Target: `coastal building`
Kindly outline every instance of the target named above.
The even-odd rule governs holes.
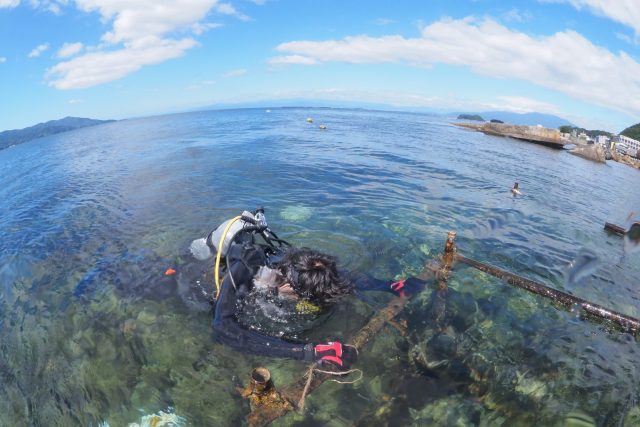
[[[626,148],[626,150],[635,153],[639,150],[640,150],[640,141],[627,137],[623,135],[619,135],[619,144],[623,144]]]
[[[605,135],[598,135],[596,138],[596,143],[601,145],[607,148],[610,141],[610,138]]]

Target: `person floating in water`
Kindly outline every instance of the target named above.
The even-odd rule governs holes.
[[[513,188],[512,186],[511,192],[514,198],[515,197],[519,195],[523,195],[522,194],[519,188],[519,183],[517,182],[515,182]]]
[[[346,370],[357,358],[357,349],[337,340],[315,343],[294,342],[244,327],[239,320],[243,311],[256,294],[273,297],[295,303],[296,310],[308,313],[323,312],[359,290],[386,291],[402,296],[409,296],[423,287],[426,282],[416,278],[411,278],[395,282],[379,280],[363,274],[338,272],[335,257],[307,248],[296,248],[281,239],[267,227],[263,210],[259,209],[255,213],[245,212],[240,216],[227,221],[210,233],[206,239],[198,239],[192,243],[191,252],[200,259],[216,255],[214,279],[218,277],[221,258],[225,258],[226,271],[222,283],[216,280],[213,323],[215,340],[235,348],[255,354],[329,363]]]

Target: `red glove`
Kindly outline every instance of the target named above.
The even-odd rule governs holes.
[[[402,297],[406,297],[407,296],[404,290],[405,284],[405,279],[403,279],[398,281],[391,284],[390,286],[391,290],[397,294]]]
[[[424,286],[426,282],[420,279],[415,278],[411,277],[412,278],[403,279],[393,283],[389,285],[391,290],[399,296],[404,297],[408,297],[413,295],[420,291]]]
[[[344,345],[338,341],[330,341],[330,342],[318,344],[314,346],[314,358],[319,361],[333,364],[341,368],[348,369],[350,365],[356,361],[357,357],[357,350],[352,345]]]

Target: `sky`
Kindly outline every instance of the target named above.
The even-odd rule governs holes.
[[[0,0],[0,130],[20,128],[69,115],[102,119],[120,119],[223,106],[261,104],[268,105],[373,105],[413,111],[454,112],[503,111],[552,113],[583,127],[617,132],[640,121],[640,0],[222,0]]]

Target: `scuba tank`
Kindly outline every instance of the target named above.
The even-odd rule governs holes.
[[[236,287],[235,280],[230,273],[229,258],[229,250],[233,245],[237,235],[243,234],[243,239],[249,238],[252,245],[256,235],[260,235],[266,244],[264,247],[265,255],[272,254],[286,246],[291,246],[288,242],[278,238],[278,236],[268,228],[263,207],[252,213],[245,210],[242,214],[226,221],[209,233],[207,237],[194,240],[190,246],[191,253],[199,260],[205,260],[215,255],[214,274],[216,289],[213,299],[215,300],[219,294],[221,286],[219,275],[222,257],[224,258],[231,282]]]
[[[220,252],[221,256],[226,256],[232,241],[239,232],[250,224],[240,218],[240,220],[236,217],[225,221],[209,234],[206,242],[209,247],[213,249],[216,253]],[[241,218],[247,215],[252,215],[248,212],[244,211]],[[220,243],[222,244],[220,248]]]
[[[201,260],[205,260],[219,253],[222,257],[226,256],[231,243],[237,234],[245,229],[251,228],[251,230],[256,230],[256,226],[266,228],[266,220],[263,209],[258,209],[255,214],[245,210],[241,215],[227,220],[220,224],[217,228],[210,232],[206,238],[200,238],[193,241],[190,246],[190,250],[196,259]]]

